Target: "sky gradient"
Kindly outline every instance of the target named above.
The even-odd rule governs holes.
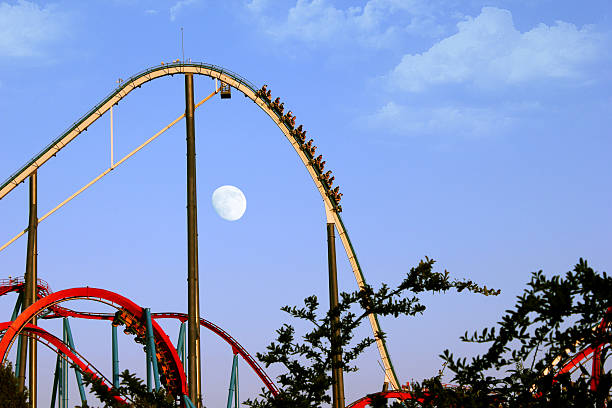
[[[583,257],[598,271],[611,271],[612,147],[612,7],[608,1],[467,1],[383,0],[355,1],[310,0],[209,2],[205,0],[153,1],[130,0],[29,2],[0,0],[0,180],[10,175],[126,78],[149,66],[182,58],[180,30],[183,26],[185,58],[223,66],[259,85],[267,84],[315,140],[344,195],[342,215],[369,284],[396,283],[426,255],[437,260],[437,268],[503,290],[498,298],[451,294],[427,297],[428,309],[422,317],[380,321],[401,382],[435,375],[442,364],[437,356],[445,347],[468,357],[479,349],[459,342],[459,335],[495,322],[521,291],[533,270],[561,275]],[[274,123],[250,101],[235,91],[231,100],[212,99],[196,111],[201,295],[201,314],[228,331],[252,353],[263,351],[287,317],[278,309],[314,293],[327,304],[326,219],[320,197],[302,164]],[[55,290],[87,285],[116,291],[155,311],[186,311],[185,131],[183,121],[39,226],[39,275]],[[109,161],[109,119],[107,114],[39,171],[39,212],[41,216],[105,169]],[[133,92],[114,109],[115,158],[121,157],[184,112],[183,77],[176,76],[154,81]],[[226,402],[232,350],[207,333],[202,341],[204,403],[213,407]],[[110,328],[102,323],[71,321],[77,348],[99,368],[110,375]],[[0,202],[0,246],[27,225],[27,188],[24,183]],[[361,371],[346,376],[347,402],[380,389],[383,377],[374,348],[359,360]],[[226,183],[242,189],[249,204],[245,215],[235,223],[221,219],[210,204],[213,191]],[[0,278],[24,274],[26,240],[22,238],[0,254]],[[120,336],[120,367],[144,373],[144,355],[128,336]],[[41,372],[39,404],[48,405],[55,355],[40,350]],[[346,292],[357,289],[343,250],[339,246],[339,287]],[[254,396],[261,384],[243,363],[240,367],[241,397]],[[195,78],[196,101],[215,89],[210,78]],[[15,296],[4,296],[0,304],[8,320]],[[59,334],[59,322],[46,322],[42,326]],[[167,323],[167,331],[175,341],[179,327]],[[71,384],[71,404],[77,404],[76,386]],[[102,310],[98,305],[80,304],[82,310]]]

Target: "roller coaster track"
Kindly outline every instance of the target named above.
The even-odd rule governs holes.
[[[138,319],[142,319],[144,310],[129,299],[108,290],[85,287],[68,289],[52,293],[37,301],[25,310],[8,326],[4,335],[0,341],[0,361],[4,361],[10,348],[17,336],[31,319],[40,315],[47,309],[65,301],[79,299],[92,300],[109,305],[119,310],[124,309]],[[187,389],[185,373],[177,352],[166,334],[156,321],[152,321],[152,327],[158,351],[165,359],[168,368],[168,372],[174,374],[167,377],[166,387],[172,395],[187,395]]]
[[[389,391],[372,394],[386,399],[395,399],[401,401],[407,400],[411,400],[415,399],[410,392],[404,391]],[[372,396],[368,395],[346,406],[346,408],[364,408],[368,406],[372,401]],[[423,399],[416,399],[419,402],[423,402]]]
[[[94,378],[100,378],[103,385],[110,389],[111,382],[97,369],[75,350],[71,348],[58,338],[45,330],[35,325],[27,324],[22,330],[22,334],[35,339],[46,346],[59,355],[75,364],[82,372],[90,375]],[[6,331],[12,322],[0,323],[0,333]],[[125,403],[123,398],[116,396],[115,398],[117,401]]]
[[[306,168],[323,200],[328,223],[334,223],[340,237],[359,288],[363,289],[366,284],[365,279],[346,229],[339,213],[339,207],[331,191],[331,187],[324,182],[321,173],[310,156],[304,151],[298,138],[294,136],[280,114],[274,110],[269,102],[258,95],[256,86],[242,77],[222,67],[203,63],[189,62],[181,62],[152,67],[144,70],[126,80],[99,103],[87,112],[27,163],[6,179],[0,186],[0,200],[27,178],[108,111],[135,89],[152,80],[177,74],[193,74],[202,75],[217,79],[241,92],[255,103],[274,121],[293,147]],[[399,383],[384,340],[379,335],[382,331],[376,315],[371,313],[369,319],[385,371],[385,376],[392,388],[399,389]]]
[[[239,354],[258,376],[273,395],[277,395],[279,391],[277,387],[267,374],[257,362],[243,346],[227,332],[217,325],[205,319],[200,319],[201,326],[211,331],[220,337],[230,345],[234,354]],[[51,313],[41,317],[44,319],[53,319],[57,318],[70,317],[93,320],[103,320],[112,321],[116,315],[109,313],[96,313],[76,311],[68,308],[61,307],[56,304],[51,304],[47,310]],[[6,280],[0,280],[0,296],[12,292],[17,292],[23,289],[24,281],[20,278]],[[188,320],[187,314],[181,313],[152,313],[152,319],[174,319],[184,322]],[[52,292],[48,284],[39,278],[37,288],[39,299],[49,296]],[[0,323],[0,331],[4,331],[10,326],[11,322]],[[24,330],[28,330],[29,325]]]
[[[279,391],[275,384],[257,362],[232,336],[220,327],[211,322],[204,319],[200,319],[200,325],[206,328],[216,334],[228,343],[232,348],[233,354],[239,354],[259,377],[268,389],[274,396],[278,395]],[[182,322],[187,321],[189,315],[182,313],[152,313],[152,319],[164,319],[168,318],[180,320]]]
[[[276,385],[248,351],[235,339],[227,332],[217,325],[205,319],[201,318],[200,325],[217,335],[230,345],[234,354],[239,354],[258,376],[273,395],[277,395],[279,391]],[[43,319],[49,319],[65,317],[70,317],[97,320],[106,320],[113,321],[114,314],[78,312],[67,308],[58,308],[56,307],[52,309],[55,314],[46,316]],[[188,315],[184,313],[152,313],[152,319],[175,319],[185,323],[188,319]]]
[[[555,372],[555,377],[565,373],[572,373],[578,370],[586,362],[590,360],[592,369],[591,374],[591,390],[597,389],[601,374],[601,357],[603,349],[611,347],[609,343],[601,342],[597,344],[586,345],[584,349],[579,348],[582,342],[578,342],[574,345],[579,351],[568,358],[565,356],[569,355],[570,350],[566,350],[565,354],[556,357],[553,361],[550,366],[545,369],[543,373],[545,375],[554,370],[558,366],[562,367]],[[596,332],[604,338],[606,333],[610,333],[612,329],[612,307],[608,307],[600,323],[593,328],[593,331]]]

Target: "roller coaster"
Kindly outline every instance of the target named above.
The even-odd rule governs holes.
[[[217,94],[228,99],[233,89],[252,100],[276,125],[291,145],[310,176],[323,202],[328,235],[328,259],[330,271],[330,294],[337,293],[335,278],[335,231],[337,231],[359,288],[365,287],[365,278],[341,215],[341,195],[321,155],[315,156],[314,140],[307,140],[303,125],[296,126],[296,117],[290,111],[285,114],[280,98],[273,99],[266,85],[258,87],[239,75],[213,64],[178,61],[149,68],[123,81],[109,94],[0,185],[0,201],[21,183],[30,180],[30,218],[28,227],[0,247],[0,252],[24,235],[28,236],[28,253],[25,278],[0,280],[0,296],[13,293],[18,295],[10,321],[0,324],[0,361],[6,360],[13,345],[17,344],[16,372],[25,380],[26,338],[30,346],[30,378],[31,406],[36,407],[36,343],[42,343],[57,354],[52,397],[52,408],[57,401],[60,408],[67,408],[67,379],[69,365],[74,367],[81,401],[87,403],[81,374],[100,379],[109,389],[119,387],[119,366],[117,356],[117,328],[122,325],[125,334],[133,336],[135,341],[143,345],[147,364],[147,385],[150,389],[163,387],[183,406],[200,407],[199,389],[194,391],[194,382],[199,388],[199,371],[194,369],[186,350],[194,348],[185,328],[190,321],[199,322],[198,326],[213,333],[229,345],[234,355],[227,408],[239,406],[237,361],[240,356],[272,394],[277,395],[279,390],[273,381],[240,343],[218,325],[199,317],[199,298],[195,291],[196,313],[158,313],[136,304],[123,295],[100,288],[84,287],[65,289],[53,292],[45,281],[38,279],[36,272],[36,232],[39,224],[123,163],[185,117],[187,125],[189,157],[189,122],[194,110]],[[41,217],[37,215],[36,196],[36,176],[41,167],[108,112],[111,124],[111,162],[107,169]],[[175,75],[184,75],[186,79],[186,111],[127,155],[116,162],[113,157],[113,107],[135,90],[153,80]],[[73,341],[69,318],[96,320],[111,322],[113,372],[111,378],[107,378],[78,352]],[[408,389],[402,389],[383,338],[377,335],[381,330],[376,314],[369,314],[369,320],[383,365],[385,380],[392,390],[380,393],[383,397],[401,400],[413,398]],[[188,89],[194,74],[215,79],[214,91],[198,103],[193,104],[193,88]],[[72,310],[59,304],[77,299],[104,304],[114,309],[115,313],[95,313]],[[601,350],[596,346],[584,350],[563,366],[562,370],[573,370],[584,359],[597,359]],[[163,319],[173,319],[180,322],[180,332],[175,346],[157,321]],[[63,319],[63,333],[61,339],[38,326],[37,321]],[[347,406],[356,408],[368,405],[371,397],[365,397]],[[343,393],[333,396],[338,405],[345,407]],[[188,161],[188,183],[195,183],[195,172],[190,182]],[[117,400],[126,404],[126,397],[118,395]]]

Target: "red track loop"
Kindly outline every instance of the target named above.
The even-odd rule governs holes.
[[[274,383],[257,362],[231,335],[218,326],[204,319],[200,319],[200,325],[210,330],[219,336],[231,346],[234,354],[240,354],[241,356],[255,372],[274,396],[278,395],[279,391]],[[188,318],[186,314],[180,313],[156,313],[152,314],[152,319],[159,319],[170,318],[179,320],[182,322],[187,321]]]
[[[220,337],[230,345],[234,354],[239,354],[249,365],[273,395],[278,395],[279,391],[276,385],[263,369],[241,344],[228,333],[220,327],[213,323],[205,319],[201,319],[200,324]],[[96,320],[113,320],[115,314],[81,312],[62,307],[53,304],[48,307],[52,312],[52,314],[42,317],[46,319],[68,317]],[[0,280],[0,296],[10,292],[17,292],[22,289],[25,281],[21,278],[7,280]],[[182,322],[187,321],[187,315],[183,313],[152,313],[152,319],[165,319],[169,318],[178,320]],[[48,284],[39,278],[38,283],[38,292],[39,298],[47,297],[52,293]],[[6,329],[10,323],[9,321],[2,330]]]
[[[556,373],[555,377],[561,374],[571,371],[579,365],[581,361],[592,355],[592,373],[591,388],[594,392],[597,388],[601,374],[601,354],[602,348],[607,345],[605,343],[598,344],[589,346],[579,352]],[[602,332],[602,333],[609,329],[612,322],[612,307],[609,307],[606,312],[602,320],[595,330]]]
[[[249,365],[258,376],[274,396],[279,394],[278,388],[263,369],[241,344],[223,329],[211,322],[204,319],[200,319],[200,324],[214,333],[221,337],[224,341],[230,345],[234,354],[239,354]],[[114,315],[110,314],[92,313],[77,312],[70,309],[53,306],[54,314],[45,317],[45,319],[69,317],[98,320],[113,320]],[[181,313],[152,313],[152,319],[165,319],[169,318],[179,320],[183,322],[188,320],[187,314]]]
[[[3,361],[7,356],[9,350],[16,337],[24,328],[26,324],[32,317],[37,316],[46,309],[68,300],[77,299],[85,299],[110,303],[118,309],[122,307],[138,318],[141,318],[143,314],[143,309],[132,301],[122,296],[108,290],[85,287],[68,289],[53,293],[39,300],[29,307],[14,320],[6,330],[5,334],[0,341],[0,361]],[[157,323],[153,320],[152,324],[155,337],[160,340],[160,351],[169,356],[172,371],[178,374],[178,378],[172,383],[168,390],[173,395],[188,395],[186,383],[185,374],[183,368],[176,350],[165,333]]]
[[[410,392],[402,391],[387,391],[385,392],[380,392],[372,395],[377,395],[388,399],[409,400],[414,399]],[[364,408],[372,402],[370,396],[366,396],[350,404],[345,408]],[[418,402],[423,402],[423,399],[417,399]]]
[[[21,330],[27,334],[35,334],[34,338],[38,341],[43,343],[51,348],[57,353],[62,353],[76,365],[83,372],[89,374],[93,377],[102,379],[102,384],[111,389],[104,381],[104,378],[92,365],[85,361],[70,348],[61,340],[38,326],[28,324]],[[0,323],[0,332],[8,329],[12,322]],[[121,403],[126,403],[122,398],[118,396],[114,398]]]

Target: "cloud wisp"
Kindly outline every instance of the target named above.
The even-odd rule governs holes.
[[[391,134],[414,137],[450,136],[462,138],[481,138],[507,131],[514,125],[517,119],[518,108],[513,106],[493,107],[477,107],[458,104],[445,104],[438,106],[412,106],[400,104],[391,101],[380,108],[374,113],[362,119],[361,124],[371,128],[385,129]]]
[[[573,24],[558,21],[553,25],[539,24],[524,33],[516,29],[510,11],[492,7],[483,7],[478,17],[468,17],[457,24],[458,32],[439,41],[422,53],[404,55],[399,63],[382,79],[392,91],[386,96],[388,102],[362,120],[368,127],[382,129],[391,134],[476,138],[507,133],[526,121],[537,121],[558,108],[550,106],[550,89],[557,89],[561,86],[572,92],[595,78],[590,77],[591,68],[610,58],[610,52],[605,48],[606,38],[592,26],[577,27]],[[564,103],[557,96],[556,103]]]
[[[572,24],[560,21],[551,26],[541,24],[526,32],[522,33],[515,28],[510,11],[492,7],[484,7],[479,15],[474,18],[470,17],[457,24],[458,32],[438,42],[422,54],[406,54],[388,76],[391,82],[404,91],[417,92],[436,85],[470,83],[479,85],[497,87],[501,84],[516,84],[536,80],[562,78],[579,79],[583,77],[583,68],[601,57],[603,49],[601,36],[590,26],[579,28]]]
[[[25,0],[20,0],[13,5],[5,2],[0,3],[0,57],[30,57],[43,55],[45,46],[59,39],[63,34],[64,16],[51,5],[43,7]]]
[[[181,12],[184,8],[197,2],[197,0],[179,0],[171,7],[169,11],[170,13],[170,19],[171,21],[175,21],[177,17]]]
[[[280,20],[275,20],[265,14],[270,2],[266,0],[251,0],[246,6],[257,18],[263,31],[272,38],[278,41],[298,41],[312,45],[325,45],[351,42],[375,48],[383,48],[392,47],[406,34],[425,36],[440,34],[443,30],[435,21],[433,9],[427,1],[421,0],[370,0],[362,7],[357,6],[345,8],[339,8],[331,4],[329,0],[298,0]]]

